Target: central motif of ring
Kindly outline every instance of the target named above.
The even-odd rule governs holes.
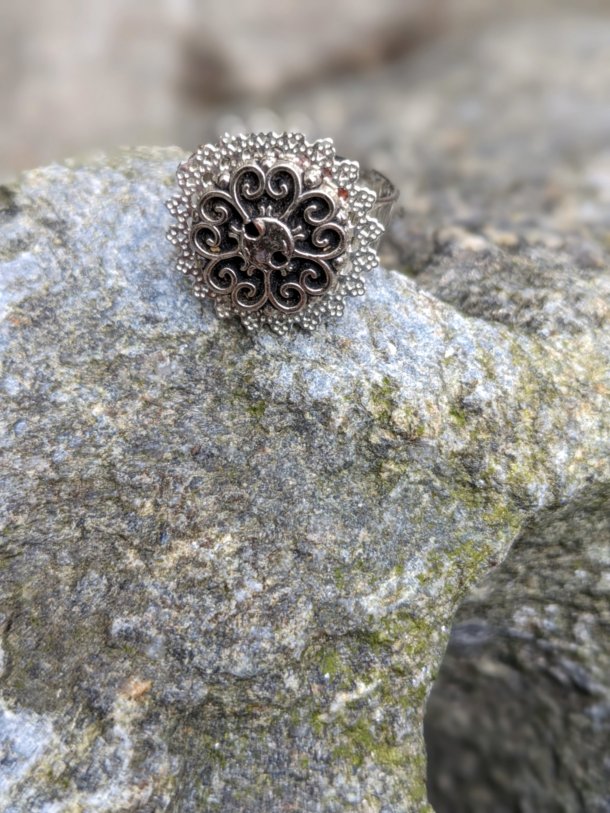
[[[296,314],[306,308],[309,302],[331,290],[335,284],[337,269],[348,243],[347,211],[339,189],[332,181],[314,168],[308,171],[294,162],[277,160],[249,161],[230,173],[221,173],[197,202],[190,229],[191,245],[201,264],[201,282],[209,298],[230,300],[232,306],[245,314],[269,308],[284,314]]]
[[[243,257],[252,265],[269,271],[280,270],[287,272],[288,266],[294,254],[295,242],[293,236],[287,226],[277,219],[271,218],[256,218],[249,223],[245,225],[241,235],[240,245]]]

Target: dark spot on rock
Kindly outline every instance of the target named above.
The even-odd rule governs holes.
[[[0,185],[0,218],[3,220],[8,220],[16,217],[19,212],[19,208],[16,202],[16,191],[10,187],[5,185]]]

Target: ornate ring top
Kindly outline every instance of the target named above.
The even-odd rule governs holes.
[[[376,191],[361,184],[359,163],[337,157],[331,138],[309,143],[301,133],[224,136],[217,145],[205,144],[178,167],[177,178],[181,191],[166,204],[178,223],[168,231],[168,238],[179,250],[178,269],[194,278],[194,294],[200,298],[213,300],[219,317],[238,316],[249,331],[266,325],[282,334],[294,323],[311,330],[327,317],[342,315],[345,296],[364,294],[364,274],[378,265],[374,246],[384,230],[380,222],[368,214],[376,202]]]

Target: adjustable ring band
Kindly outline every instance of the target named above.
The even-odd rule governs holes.
[[[393,208],[399,197],[399,191],[384,174],[374,169],[361,169],[361,179],[367,186],[375,191],[377,196],[376,201],[371,211],[371,215],[377,219],[385,228],[389,225]]]
[[[360,178],[362,182],[376,193],[376,201],[370,212],[371,216],[376,218],[385,228],[389,225],[393,208],[399,197],[399,191],[389,179],[384,174],[377,170],[367,167],[360,167]],[[341,156],[337,156],[337,160],[348,160]]]
[[[267,327],[282,335],[293,325],[312,330],[328,318],[342,315],[346,298],[365,293],[365,275],[379,264],[376,249],[399,193],[382,173],[369,169],[361,171],[359,164],[337,155],[331,138],[308,142],[302,133],[260,133],[224,137],[216,144],[203,145],[178,167],[177,178],[181,190],[166,204],[177,222],[168,232],[168,239],[179,249],[177,268],[194,279],[193,291],[198,298],[213,301],[218,317],[238,316],[246,329],[251,331]]]

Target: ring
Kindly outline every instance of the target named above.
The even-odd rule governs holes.
[[[178,250],[177,269],[193,279],[193,291],[198,298],[212,300],[218,317],[238,317],[249,332],[266,326],[282,335],[293,325],[312,330],[325,319],[342,315],[346,297],[365,293],[365,274],[378,266],[377,246],[399,193],[386,177],[374,170],[361,170],[358,163],[336,155],[332,138],[308,142],[302,133],[226,135],[216,144],[202,145],[178,167],[176,175],[180,191],[166,203],[176,222],[166,235]]]

